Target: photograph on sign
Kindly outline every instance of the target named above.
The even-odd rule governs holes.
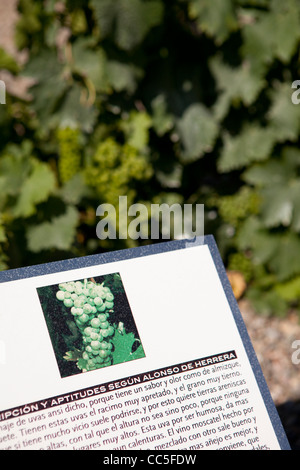
[[[60,371],[62,377],[98,369],[122,362],[133,360],[144,356],[144,352],[134,321],[119,272],[100,277],[67,282],[56,285],[38,288],[39,297]]]

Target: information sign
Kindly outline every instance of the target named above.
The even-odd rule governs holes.
[[[8,271],[0,272],[0,353],[0,450],[87,450],[136,451],[140,450],[169,451],[275,449],[289,449],[288,442],[250,340],[213,236],[205,236],[192,242],[181,240]]]

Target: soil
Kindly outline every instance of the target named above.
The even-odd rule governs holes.
[[[290,445],[293,450],[300,450],[300,354],[296,354],[300,347],[300,329],[299,318],[297,314],[293,313],[288,314],[285,318],[271,317],[264,317],[257,314],[246,301],[239,301],[239,307],[247,329],[272,397],[277,409],[288,438]],[[299,344],[295,343],[299,340]]]

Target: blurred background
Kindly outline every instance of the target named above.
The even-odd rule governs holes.
[[[148,244],[152,240],[98,240],[96,233],[97,222],[96,209],[103,202],[117,206],[119,196],[126,195],[129,203],[204,204],[205,208],[205,233],[215,237],[270,388],[294,447],[298,446],[299,367],[291,362],[293,340],[299,339],[300,259],[300,153],[299,145],[300,113],[297,90],[291,86],[300,76],[300,2],[295,0],[52,0],[0,0],[0,78],[6,85],[6,103],[0,105],[0,265],[2,270]]]

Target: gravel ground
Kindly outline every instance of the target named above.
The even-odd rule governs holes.
[[[263,372],[271,394],[277,408],[291,446],[293,450],[300,450],[300,365],[293,364],[292,355],[295,351],[292,347],[293,342],[300,339],[300,325],[297,316],[292,314],[283,319],[262,317],[256,314],[245,301],[240,301],[239,306]],[[18,53],[13,43],[13,30],[17,15],[15,8],[18,0],[0,0],[0,47],[4,48],[13,56],[21,62],[25,60],[25,56]],[[21,82],[2,72],[0,78],[4,80],[9,91],[19,96],[26,94],[26,82]]]
[[[292,346],[295,340],[300,340],[300,326],[298,316],[292,313],[285,318],[268,318],[257,315],[245,301],[239,301],[240,310],[267,383],[292,449],[295,450],[300,450],[300,365],[294,363],[291,356],[297,351]]]

